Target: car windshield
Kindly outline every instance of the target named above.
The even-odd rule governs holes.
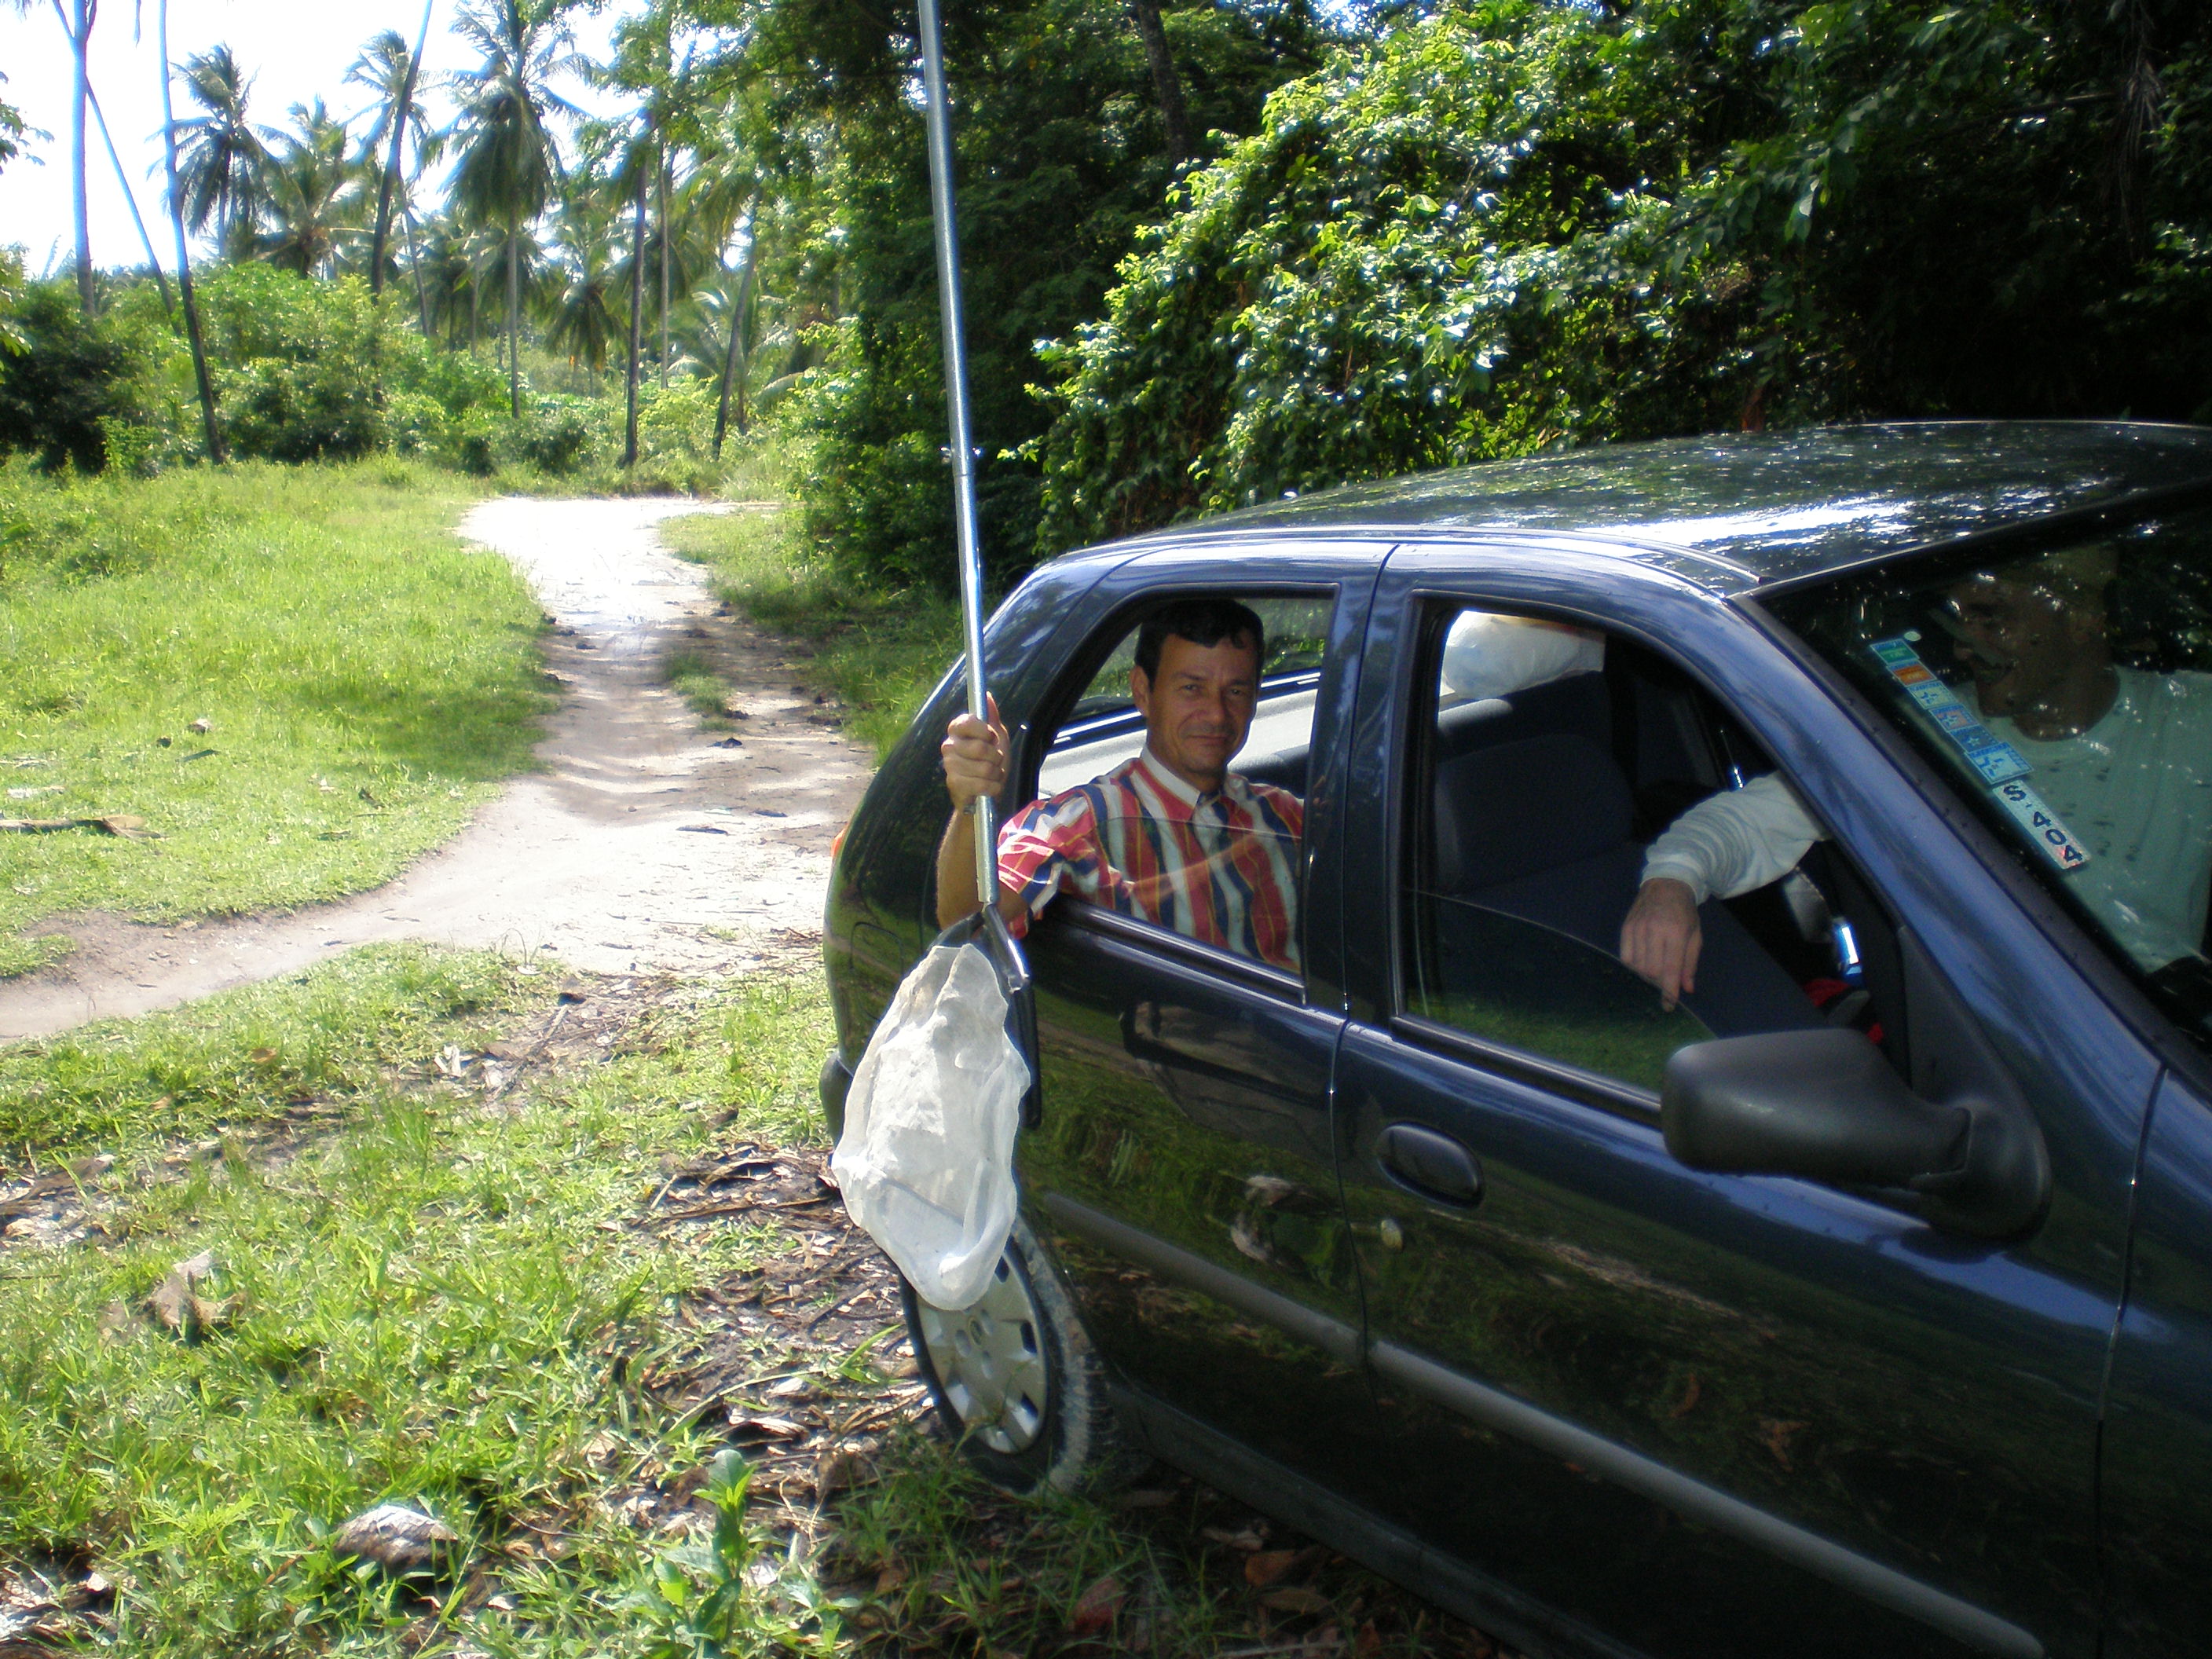
[[[2002,556],[1927,556],[1778,596],[1767,607],[1866,694],[2014,848],[2022,860],[2203,1043],[2212,1033],[2212,973],[2205,964],[2209,900],[2212,900],[2212,512],[2199,510],[2152,519],[2090,538]]]

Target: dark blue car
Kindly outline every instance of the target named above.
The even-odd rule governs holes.
[[[1266,620],[1261,702],[1236,770],[1301,797],[1296,971],[1208,945],[1128,911],[1059,897],[1029,930],[1040,1081],[1018,1157],[1024,1219],[983,1303],[955,1315],[908,1301],[918,1355],[969,1456],[1008,1484],[1070,1483],[1127,1450],[1152,1453],[1270,1511],[1534,1653],[1811,1655],[2212,1655],[2212,430],[2118,424],[1941,425],[1760,434],[1581,452],[1291,500],[1061,558],[1026,580],[990,623],[988,673],[1013,740],[1006,812],[1127,759],[1144,738],[1127,691],[1133,636],[1147,613],[1189,596],[1233,596]],[[961,699],[949,678],[867,793],[836,865],[826,939],[841,1042],[823,1073],[830,1116],[892,990],[937,931],[933,856],[948,811],[936,745]],[[1752,885],[1698,893],[1694,983],[1673,1006],[1622,961],[1621,930],[1666,838],[1704,835]]]

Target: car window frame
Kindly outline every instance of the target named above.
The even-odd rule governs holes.
[[[1370,603],[1366,656],[1346,765],[1355,816],[1347,834],[1387,841],[1386,858],[1346,890],[1346,904],[1389,905],[1392,925],[1363,943],[1346,938],[1346,1007],[1357,1022],[1389,1035],[1405,961],[1395,903],[1404,805],[1404,713],[1415,669],[1411,637],[1419,605],[1431,600],[1549,617],[1608,632],[1662,655],[1733,716],[1836,837],[1887,917],[1914,930],[1929,966],[1964,994],[1999,996],[1976,1013],[2007,1064],[2056,1081],[2031,1088],[2052,1112],[2045,1132],[2087,1147],[2102,1133],[2085,1101],[2131,1115],[2139,1103],[2114,1096],[2116,1068],[2166,1065],[2212,1089],[2212,1066],[2087,939],[2069,949],[2065,919],[1898,735],[1788,631],[1757,611],[1751,591],[1699,581],[1623,544],[1599,549],[1545,534],[1506,532],[1401,539],[1386,562]],[[1412,1024],[1403,1034],[1439,1056],[1647,1123],[1649,1097],[1597,1078],[1551,1079],[1551,1066],[1445,1030],[1431,1042]],[[2006,994],[2034,988],[2069,998],[2063,1030],[2027,1016]]]
[[[1343,635],[1344,607],[1355,600],[1346,576],[1253,580],[1250,574],[1207,575],[1160,570],[1158,579],[1083,626],[1081,647],[1049,681],[1017,735],[1010,793],[1025,806],[1036,800],[1044,762],[1085,690],[1146,612],[1185,595],[1223,595],[1241,599],[1284,598],[1324,600],[1328,606],[1328,635],[1332,647]],[[1028,925],[1032,928],[1066,926],[1146,950],[1178,963],[1297,1006],[1325,1006],[1313,994],[1310,891],[1314,884],[1311,825],[1297,850],[1298,945],[1303,972],[1297,975],[1065,892],[1057,894]],[[1315,728],[1320,726],[1322,696],[1348,666],[1342,656],[1325,656],[1316,684]],[[1324,763],[1309,738],[1306,801],[1314,795],[1317,769]]]
[[[1650,652],[1677,670],[1753,744],[1827,834],[1827,846],[1854,863],[1808,791],[1741,710],[1665,640],[1619,616],[1560,603],[1546,604],[1484,592],[1479,577],[1411,582],[1399,597],[1409,621],[1391,691],[1395,704],[1389,794],[1383,811],[1390,889],[1389,999],[1379,1022],[1384,1029],[1464,1062],[1476,1064],[1640,1123],[1656,1127],[1660,1119],[1660,1094],[1634,1083],[1410,1012],[1407,858],[1419,856],[1410,838],[1419,829],[1413,811],[1421,782],[1412,763],[1415,746],[1423,744],[1422,714],[1433,718],[1434,687],[1425,683],[1437,673],[1447,615],[1471,609],[1565,623],[1599,632]],[[1902,926],[1893,904],[1862,868],[1858,877],[1893,931]]]

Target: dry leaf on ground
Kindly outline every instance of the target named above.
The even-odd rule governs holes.
[[[1117,1578],[1109,1576],[1092,1583],[1078,1600],[1070,1619],[1069,1631],[1077,1635],[1091,1634],[1109,1626],[1126,1597],[1126,1589]]]
[[[231,1311],[235,1298],[212,1298],[201,1295],[201,1289],[217,1270],[212,1251],[204,1251],[178,1263],[146,1298],[146,1305],[164,1327],[186,1338],[223,1323]]]

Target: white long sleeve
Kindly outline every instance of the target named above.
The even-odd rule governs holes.
[[[1716,794],[1684,812],[1650,845],[1641,879],[1669,878],[1686,884],[1700,903],[1710,896],[1734,897],[1779,878],[1795,866],[1823,833],[1779,775],[1771,774],[1753,780],[1741,788]]]

